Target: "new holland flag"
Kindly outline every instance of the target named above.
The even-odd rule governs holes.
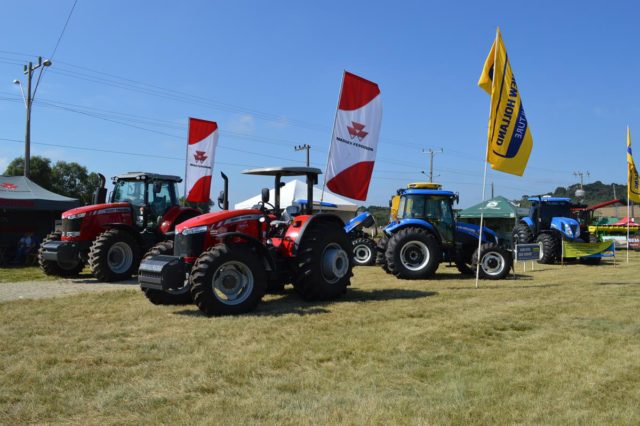
[[[522,104],[521,98],[502,38],[498,27],[495,40],[484,65],[478,84],[483,89],[491,95],[491,109],[489,121],[487,159],[493,169],[512,174],[522,176],[527,164],[533,144],[532,137]]]
[[[632,154],[631,143],[630,130],[631,129],[627,128],[627,152],[628,174],[628,193],[629,201],[632,201],[636,203],[640,203],[640,179],[636,168],[634,162]]]

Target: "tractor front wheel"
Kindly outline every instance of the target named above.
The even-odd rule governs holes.
[[[242,314],[253,310],[265,294],[267,282],[267,275],[261,258],[248,247],[240,244],[231,245],[219,244],[201,254],[192,268],[190,278],[191,294],[195,303],[202,312],[209,316],[233,315]]]
[[[140,246],[133,236],[127,231],[120,229],[109,229],[98,236],[92,245],[89,254],[89,264],[93,274],[98,280],[108,282],[124,280],[130,278],[137,270],[141,259]]]
[[[376,244],[372,239],[368,238],[358,238],[353,241],[353,256],[356,266],[371,266],[375,264],[377,251]]]
[[[561,253],[562,249],[561,246],[562,242],[560,238],[552,234],[544,233],[537,236],[537,242],[541,243],[542,247],[542,256],[538,263],[545,264],[551,264],[556,262],[561,257]]]
[[[513,228],[512,237],[514,246],[517,244],[526,244],[534,242],[534,235],[529,226],[524,223],[520,223]]]
[[[79,257],[76,262],[68,264],[50,260],[45,260],[43,257],[43,245],[51,241],[58,241],[61,239],[61,235],[58,231],[50,234],[43,240],[38,252],[38,262],[41,269],[46,275],[64,277],[76,277],[84,268],[85,264]]]
[[[340,296],[345,293],[349,285],[353,267],[352,246],[345,232],[339,225],[329,221],[318,223],[306,232],[302,239],[297,255],[294,261],[294,278],[293,282],[295,291],[305,300],[329,300]]]
[[[493,280],[504,279],[509,273],[512,267],[513,261],[511,253],[493,243],[488,243],[481,245],[480,249],[475,251],[472,258],[472,264],[476,265],[480,263],[479,273],[481,278]]]
[[[385,254],[387,266],[391,274],[403,279],[426,279],[435,273],[442,258],[442,251],[438,242],[434,236],[424,229],[410,227],[400,230],[390,238]]]
[[[144,288],[142,290],[149,301],[156,305],[179,305],[192,303],[192,298],[190,292],[190,287],[188,284],[188,280],[185,280],[184,285],[178,288],[173,288],[166,291]],[[143,259],[159,255],[169,255],[173,254],[174,241],[168,240],[159,243],[152,247],[145,255]]]

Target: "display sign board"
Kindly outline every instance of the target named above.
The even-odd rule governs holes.
[[[542,256],[542,251],[540,243],[535,243],[531,244],[517,244],[515,247],[515,261],[527,261],[540,260]]]

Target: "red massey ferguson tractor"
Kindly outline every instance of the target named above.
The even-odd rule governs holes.
[[[266,292],[278,292],[287,283],[292,283],[296,292],[305,300],[325,300],[335,298],[346,292],[352,273],[352,247],[341,220],[337,215],[322,213],[312,215],[309,206],[313,206],[313,187],[321,170],[307,167],[284,167],[247,170],[242,173],[275,177],[275,199],[272,206],[269,202],[269,189],[262,189],[262,201],[253,209],[234,210],[205,214],[177,225],[174,240],[161,243],[152,249],[141,263],[138,276],[141,287],[151,302],[158,304],[174,304],[194,302],[205,315],[224,315],[245,313],[254,309]],[[306,176],[308,203],[304,204],[306,211],[301,212],[299,206],[291,206],[282,211],[280,205],[281,178],[287,176]],[[224,190],[218,203],[227,204],[227,194]]]
[[[199,210],[179,206],[178,200],[177,183],[181,181],[181,177],[140,172],[132,172],[113,177],[114,189],[109,203],[105,203],[106,193],[104,178],[101,174],[101,187],[97,189],[94,195],[94,204],[69,210],[62,214],[62,229],[47,236],[41,246],[39,253],[39,265],[46,274],[65,277],[77,276],[88,262],[94,276],[101,281],[116,281],[126,279],[136,272],[141,258],[148,248],[169,236],[174,229],[175,225],[200,214]]]

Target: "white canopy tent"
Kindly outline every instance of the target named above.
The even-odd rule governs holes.
[[[357,209],[357,205],[325,190],[322,210],[336,214],[345,222],[354,217]],[[286,183],[280,190],[280,200],[281,208],[285,208],[293,204],[294,201],[306,200],[307,196],[307,186],[305,182],[295,179]],[[260,194],[235,204],[234,209],[244,209],[251,208],[256,205],[262,200]],[[321,209],[319,204],[322,192],[319,188],[314,186],[313,191],[314,211]],[[273,188],[270,191],[270,202],[275,201],[275,192]],[[336,206],[326,206],[326,203]]]

